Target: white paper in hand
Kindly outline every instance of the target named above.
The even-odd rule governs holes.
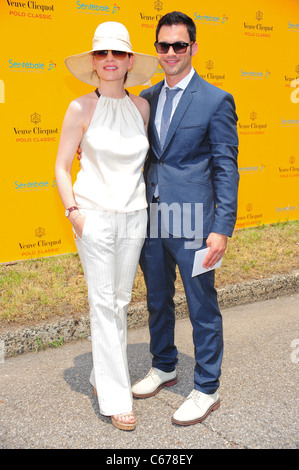
[[[192,273],[192,277],[196,276],[205,272],[210,271],[221,266],[222,261],[222,257],[212,268],[207,268],[207,269],[202,266],[205,258],[210,248],[204,248],[206,249],[199,250],[195,252],[193,267]]]

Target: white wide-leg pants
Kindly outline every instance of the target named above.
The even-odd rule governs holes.
[[[82,237],[76,237],[76,244],[83,268],[88,290],[88,298],[90,309],[90,319],[92,343],[93,366],[90,381],[97,390],[99,405],[101,414],[108,416],[132,411],[132,397],[127,358],[127,310],[131,299],[131,295],[141,250],[146,232],[147,218],[146,210],[127,213],[119,213],[103,211],[81,210],[86,216]]]

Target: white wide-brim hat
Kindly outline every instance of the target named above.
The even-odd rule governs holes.
[[[65,59],[65,63],[70,72],[77,78],[85,83],[98,87],[99,85],[99,78],[94,72],[92,57],[93,52],[99,50],[110,50],[125,51],[134,55],[134,62],[133,67],[127,77],[125,85],[129,87],[145,84],[154,74],[158,66],[158,60],[155,56],[139,53],[133,51],[128,31],[124,25],[120,23],[111,21],[100,24],[97,28],[95,32],[92,44],[92,50],[79,54],[71,56]]]

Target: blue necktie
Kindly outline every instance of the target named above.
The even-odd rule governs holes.
[[[175,96],[180,90],[180,88],[178,88],[171,90],[168,88],[166,88],[166,99],[163,110],[161,124],[160,135],[160,139],[161,149],[162,147],[163,149],[166,138],[168,130],[170,124],[170,120],[172,109],[173,100]]]

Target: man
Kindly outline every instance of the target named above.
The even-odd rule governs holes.
[[[141,96],[149,101],[151,109],[149,128],[150,151],[145,170],[148,201],[151,213],[151,225],[143,249],[140,263],[146,283],[150,334],[150,350],[153,356],[151,369],[147,376],[132,387],[134,398],[145,398],[153,396],[163,387],[174,385],[177,381],[176,371],[177,351],[174,341],[175,316],[173,299],[176,265],[178,265],[183,282],[192,325],[196,364],[194,375],[194,389],[172,418],[173,422],[180,425],[194,424],[203,421],[211,411],[221,406],[218,391],[223,349],[222,318],[219,310],[214,282],[214,270],[208,270],[203,274],[192,277],[195,250],[206,247],[210,248],[203,264],[204,268],[211,268],[224,254],[227,244],[227,237],[232,235],[236,219],[237,207],[237,194],[239,177],[237,165],[238,141],[236,126],[237,119],[233,96],[203,80],[192,67],[192,57],[197,53],[196,28],[193,20],[181,12],[172,12],[162,17],[157,26],[155,46],[160,63],[165,72],[165,80],[142,92]],[[163,215],[162,205],[169,207],[179,207],[184,217],[188,212],[193,228],[200,211],[204,222],[199,233],[195,233],[195,241],[185,234],[180,221],[174,220],[178,213],[174,214],[172,224]],[[163,107],[168,93],[167,89],[177,89],[173,98],[171,122],[165,139],[165,122]],[[171,213],[166,211],[166,217]]]

